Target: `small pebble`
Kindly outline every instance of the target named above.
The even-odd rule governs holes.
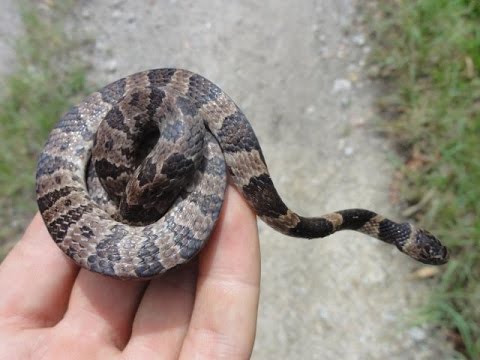
[[[427,336],[426,332],[422,329],[418,327],[413,327],[407,331],[411,339],[417,342],[424,341],[427,337]]]
[[[365,45],[366,41],[365,36],[362,34],[357,34],[352,37],[352,42],[356,45],[361,47],[361,46]]]
[[[85,19],[89,19],[91,16],[91,14],[89,10],[87,9],[83,9],[81,12],[81,16]]]
[[[343,96],[340,101],[340,104],[342,108],[346,108],[350,106],[351,100],[349,96]]]
[[[305,113],[307,114],[311,114],[314,113],[316,109],[314,105],[310,105],[305,109]]]
[[[109,72],[113,73],[114,72],[117,70],[117,65],[118,65],[116,60],[112,59],[110,60],[108,60],[105,65],[105,69]]]
[[[120,10],[116,9],[111,13],[112,18],[116,20],[119,19],[122,13]]]
[[[337,93],[351,90],[352,86],[352,82],[346,79],[336,79],[334,82],[333,88],[332,91],[333,93]]]
[[[131,24],[135,23],[136,19],[135,15],[134,14],[130,14],[127,19],[127,23]]]

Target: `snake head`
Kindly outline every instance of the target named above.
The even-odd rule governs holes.
[[[423,263],[433,265],[441,265],[447,263],[449,257],[449,253],[447,249],[436,237],[426,230],[413,228],[412,231],[411,236],[400,250],[411,257]]]

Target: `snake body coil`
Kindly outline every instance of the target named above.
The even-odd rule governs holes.
[[[340,230],[356,230],[396,246],[402,252],[419,261],[430,264],[444,264],[448,258],[447,250],[432,234],[406,223],[396,223],[368,210],[358,209],[343,210],[313,218],[299,216],[284,204],[273,185],[258,141],[248,120],[231,99],[218,87],[199,75],[180,69],[157,69],[134,74],[109,84],[67,112],[52,131],[39,159],[36,178],[38,206],[52,238],[61,249],[79,265],[92,271],[119,278],[151,278],[192,259],[204,246],[215,224],[223,202],[227,171],[235,185],[259,217],[274,229],[286,235],[307,238],[324,237]]]

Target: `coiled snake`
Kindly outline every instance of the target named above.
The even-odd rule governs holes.
[[[396,246],[400,251],[423,263],[441,265],[449,259],[447,249],[430,233],[406,223],[399,224],[368,210],[360,209],[343,210],[313,218],[302,217],[288,208],[281,199],[273,185],[258,141],[248,120],[231,99],[218,87],[199,75],[181,69],[156,69],[133,74],[112,83],[92,94],[65,114],[51,133],[38,162],[36,187],[38,206],[48,230],[56,244],[79,265],[92,271],[119,278],[151,278],[192,259],[204,246],[220,212],[225,190],[227,174],[258,216],[275,230],[287,235],[306,238],[324,237],[340,230],[356,230]]]

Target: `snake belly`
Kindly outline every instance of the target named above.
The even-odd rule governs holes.
[[[228,173],[230,179],[259,217],[274,229],[286,235],[305,238],[325,237],[339,230],[355,230],[396,246],[400,251],[423,263],[438,265],[448,261],[448,251],[433,234],[406,223],[396,223],[372,211],[361,209],[347,209],[312,218],[303,217],[286,207],[273,185],[257,138],[245,115],[220,88],[200,75],[182,69],[155,69],[137,73],[115,81],[92,94],[65,114],[51,132],[38,162],[36,178],[37,200],[40,212],[52,238],[61,250],[83,268],[109,276],[125,279],[147,279],[161,274],[192,259],[202,249],[215,225],[222,206]]]

